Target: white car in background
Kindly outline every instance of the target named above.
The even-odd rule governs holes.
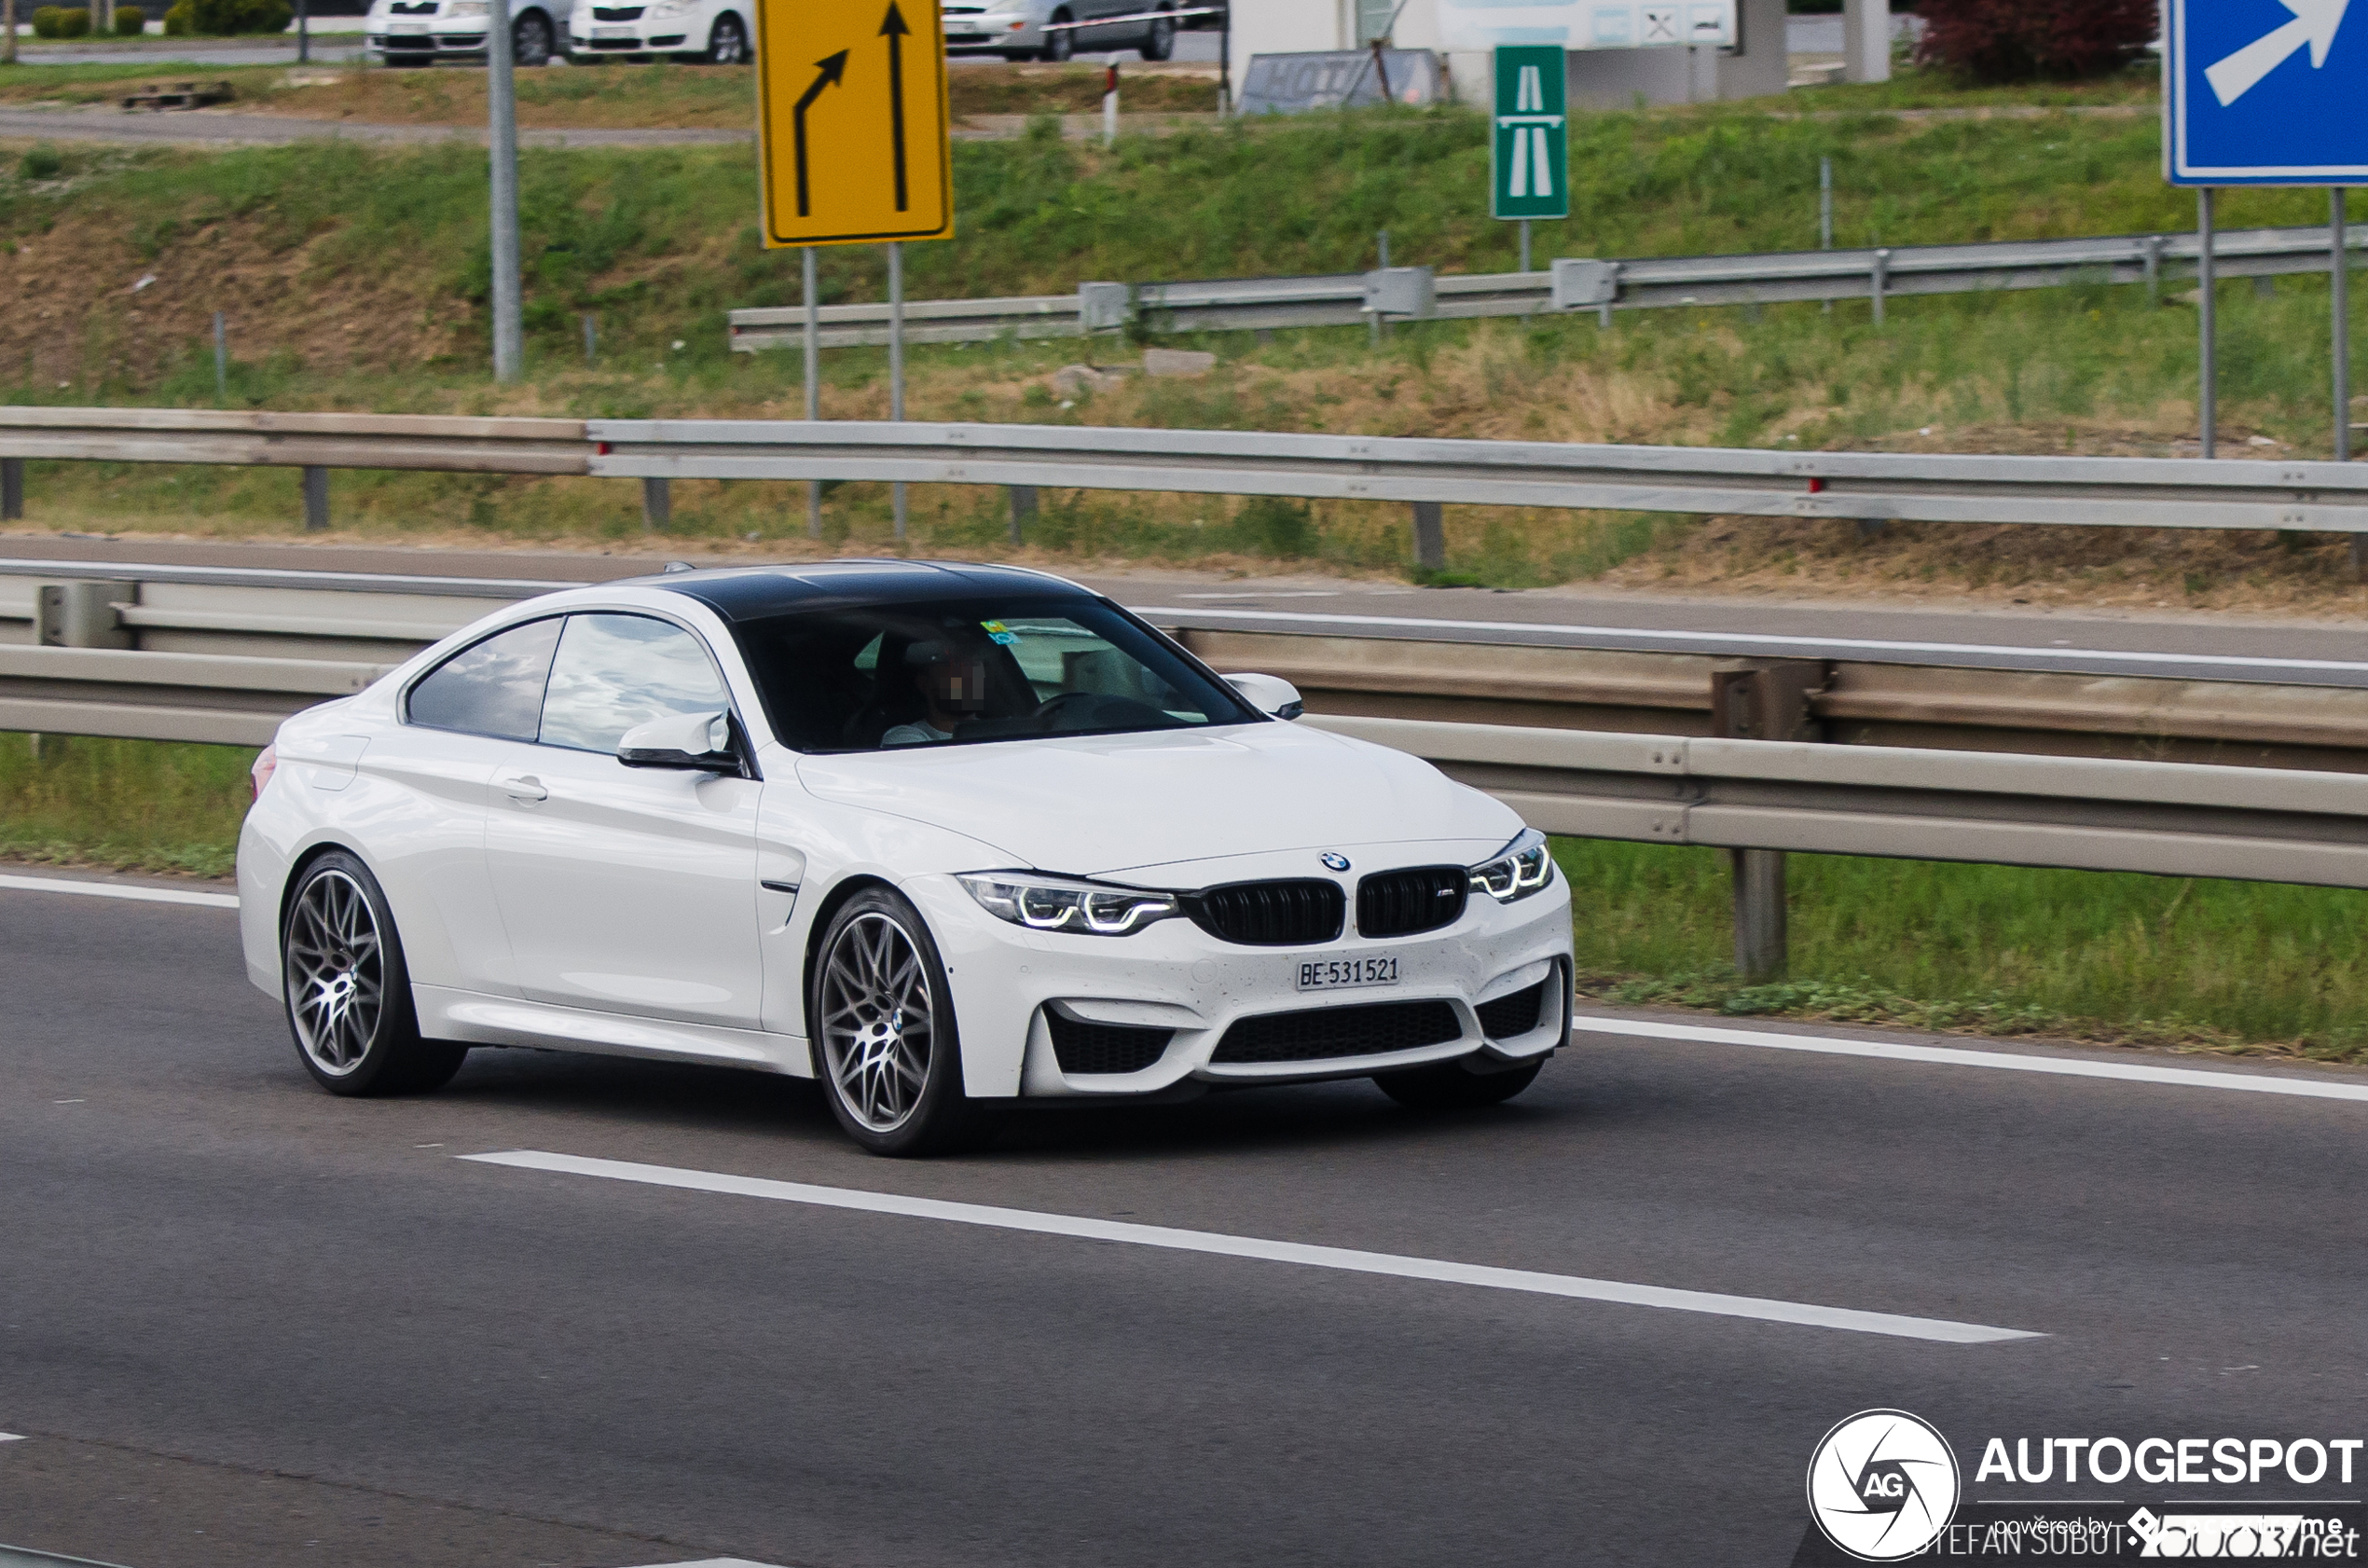
[[[442,59],[482,64],[488,58],[489,0],[373,0],[365,19],[365,48],[390,66],[430,65]],[[540,0],[511,0],[510,10],[514,61],[519,66],[544,66],[557,57],[560,37],[559,12]]]
[[[1363,1077],[1413,1107],[1482,1107],[1518,1094],[1569,1036],[1573,971],[1570,895],[1540,837],[1502,804],[1407,754],[1296,723],[1298,694],[1273,676],[1220,676],[1113,601],[1056,577],[1007,567],[847,560],[805,566],[695,571],[551,594],[507,607],[421,653],[364,692],[293,716],[263,756],[238,856],[242,944],[252,982],[283,1004],[303,1066],[331,1093],[383,1093],[441,1087],[473,1047],[557,1048],[814,1076],[843,1129],[873,1152],[911,1155],[961,1145],[1009,1107],[1182,1097],[1210,1090]]]
[[[569,14],[566,48],[571,62],[586,63],[611,60],[642,62],[661,58],[723,65],[744,64],[752,61],[753,13],[744,0],[579,0]]]
[[[1079,54],[1106,54],[1115,49],[1135,48],[1147,62],[1170,59],[1177,31],[1200,20],[1156,14],[1148,21],[1078,27],[1047,24],[1089,23],[1098,17],[1128,17],[1170,12],[1202,0],[942,0],[941,14],[947,49],[953,53],[998,53],[1008,60],[1067,61]]]

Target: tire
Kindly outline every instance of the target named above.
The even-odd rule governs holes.
[[[944,969],[925,923],[909,901],[890,890],[874,887],[859,892],[836,911],[818,949],[811,987],[811,1029],[817,1078],[842,1129],[871,1153],[893,1157],[918,1157],[974,1147],[993,1133],[992,1120],[963,1093],[960,1051]]]
[[[1144,41],[1139,47],[1139,54],[1146,62],[1165,62],[1172,58],[1177,23],[1172,16],[1163,15],[1154,19],[1148,26]]]
[[[357,1096],[424,1092],[442,1087],[457,1073],[468,1052],[466,1045],[421,1039],[398,931],[383,891],[358,857],[335,849],[311,862],[290,890],[282,928],[283,1001],[300,1060],[317,1083],[334,1094]]]
[[[1042,59],[1052,62],[1067,62],[1075,55],[1075,32],[1071,29],[1063,29],[1046,34],[1046,43],[1041,51]],[[1070,12],[1065,8],[1056,11],[1050,20],[1055,22],[1067,22],[1074,20]]]
[[[538,10],[530,10],[518,17],[513,25],[513,58],[515,66],[534,67],[547,65],[552,61],[555,42],[552,25],[547,16]]]
[[[1459,1059],[1403,1071],[1376,1075],[1373,1080],[1388,1096],[1411,1109],[1432,1112],[1479,1107],[1503,1103],[1521,1093],[1536,1079],[1543,1066],[1542,1060],[1499,1072],[1480,1073],[1468,1070]]]
[[[746,34],[743,25],[736,14],[727,11],[718,18],[713,27],[707,49],[700,58],[707,63],[714,65],[735,65],[746,63],[749,58]]]

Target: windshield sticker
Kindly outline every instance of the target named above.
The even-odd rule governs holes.
[[[1018,635],[1010,631],[1004,623],[995,620],[990,620],[980,623],[992,641],[1002,646],[1017,645],[1020,640]]]

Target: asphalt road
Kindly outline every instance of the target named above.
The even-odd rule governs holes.
[[[310,1085],[271,1007],[237,972],[232,913],[0,890],[0,1541],[147,1568],[661,1563],[729,1556],[784,1565],[1788,1563],[1804,1536],[1803,1468],[1821,1433],[1856,1410],[1904,1406],[1952,1436],[1968,1467],[1987,1435],[2355,1435],[2368,1391],[2365,1103],[1626,1037],[1590,1035],[1510,1107],[1440,1121],[1411,1117],[1362,1084],[1248,1093],[1154,1111],[1092,1110],[1031,1119],[985,1154],[929,1163],[878,1162],[844,1143],[805,1085],[727,1071],[482,1051],[443,1094],[392,1102],[337,1101]],[[1999,1327],[2043,1337],[1956,1344],[489,1166],[455,1157],[518,1148]]]
[[[1177,612],[1160,617],[1167,625],[1726,653],[1737,656],[1824,656],[1929,665],[2074,669],[2102,673],[2368,687],[2368,634],[2355,625],[2207,613],[2155,617],[1970,608],[1955,610],[1899,602],[1770,600],[1562,588],[1515,592],[1298,576],[1242,580],[1212,572],[1146,571],[1072,574],[1133,607]],[[668,557],[653,551],[609,554],[293,545],[45,534],[0,534],[0,558],[595,582],[662,570]],[[762,557],[705,557],[700,564],[752,564]]]

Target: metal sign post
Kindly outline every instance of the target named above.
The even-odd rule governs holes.
[[[1492,147],[1492,216],[1499,220],[1565,219],[1569,214],[1565,51],[1560,46],[1510,46],[1494,49],[1494,97]]]
[[[762,229],[766,247],[806,247],[807,352],[810,365],[817,343],[811,246],[887,242],[892,323],[890,345],[892,419],[903,419],[902,241],[950,239],[955,228],[943,27],[936,0],[760,0],[757,12]],[[907,491],[901,481],[892,489],[896,537],[907,533]],[[809,490],[809,531],[819,533],[819,498]],[[816,379],[808,369],[808,410],[814,411]]]
[[[2368,21],[2345,26],[2351,0],[2282,0],[2283,15],[2269,7],[2206,0],[2166,0],[2164,25],[2165,176],[2173,184],[2202,187],[2204,366],[2203,408],[2211,410],[2210,190],[2224,186],[2368,186],[2368,117],[2359,107],[2368,101]],[[2340,207],[2331,235],[2336,276],[2336,457],[2348,457],[2347,353]],[[2203,432],[2207,457],[2213,448],[2210,423]]]
[[[491,0],[488,15],[491,298],[494,373],[498,383],[516,382],[522,374],[522,316],[513,42],[507,0]]]

